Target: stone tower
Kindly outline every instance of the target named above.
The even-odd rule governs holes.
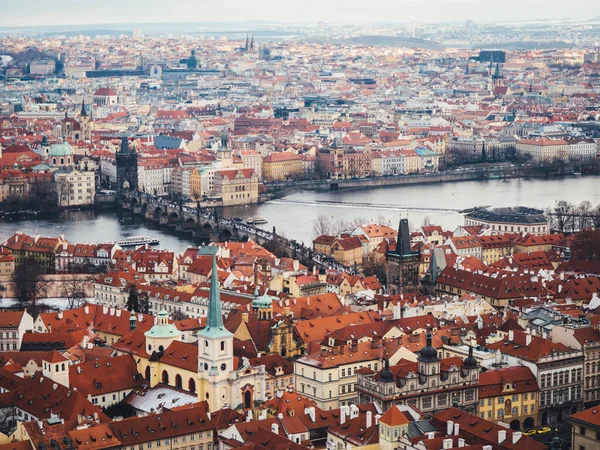
[[[124,136],[121,139],[121,144],[120,148],[116,153],[117,186],[118,199],[122,199],[123,194],[130,192],[137,192],[138,188],[138,175],[137,152],[129,147],[128,137]]]
[[[418,290],[420,285],[419,278],[419,267],[421,259],[420,250],[412,251],[411,246],[408,219],[401,219],[400,221],[396,246],[395,250],[388,250],[386,254],[387,263],[387,287],[388,293],[393,295],[408,291],[413,291]]]

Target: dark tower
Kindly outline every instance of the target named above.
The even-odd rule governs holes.
[[[408,291],[413,291],[418,290],[420,285],[419,278],[419,267],[421,259],[419,250],[413,251],[411,247],[409,225],[407,219],[401,219],[399,226],[396,247],[394,250],[390,250],[386,253],[387,265],[387,287],[388,293],[393,295]]]
[[[130,148],[127,136],[123,136],[121,139],[121,144],[120,148],[116,153],[117,185],[118,200],[122,199],[123,194],[130,192],[137,192],[138,188],[138,173],[137,154],[135,150]]]
[[[254,38],[252,34],[250,45],[250,50],[254,50]]]

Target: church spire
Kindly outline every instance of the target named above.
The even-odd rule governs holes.
[[[218,270],[216,262],[216,254],[219,248],[215,246],[207,246],[199,249],[199,255],[212,255],[212,269],[211,280],[206,328],[200,332],[205,336],[217,337],[231,334],[224,328],[223,321],[218,277]]]
[[[87,117],[88,115],[85,108],[85,101],[83,97],[82,100],[80,116],[83,117]]]

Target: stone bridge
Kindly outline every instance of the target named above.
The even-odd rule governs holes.
[[[354,274],[355,270],[337,263],[330,257],[315,252],[310,248],[266,230],[238,221],[216,215],[214,210],[205,208],[194,208],[173,202],[166,199],[139,193],[125,195],[122,205],[123,208],[132,211],[135,215],[142,216],[148,221],[153,221],[175,232],[187,234],[191,237],[203,241],[241,241],[250,239],[259,244],[276,243],[276,247],[289,256],[309,262],[318,267],[330,268]]]

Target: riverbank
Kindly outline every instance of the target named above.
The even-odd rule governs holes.
[[[388,223],[396,229],[400,217],[408,218],[412,229],[416,229],[426,222],[451,230],[464,223],[464,216],[457,211],[483,205],[491,205],[495,207],[520,205],[544,209],[553,206],[558,199],[578,204],[584,200],[591,202],[594,207],[600,203],[600,176],[587,176],[583,175],[547,178],[528,178],[405,185],[380,188],[322,192],[302,190],[286,197],[284,201],[227,208],[218,211],[219,216],[230,218],[262,217],[269,223],[258,226],[270,232],[275,226],[277,234],[308,244],[314,239],[313,226],[320,215],[326,215],[332,222],[341,219],[350,222],[360,218],[368,222]],[[117,211],[73,211],[47,217],[0,219],[0,243],[19,230],[32,235],[55,236],[62,234],[71,242],[89,243],[112,241],[129,236],[150,236],[160,239],[160,247],[179,252],[198,243],[189,237],[163,227],[156,221],[147,221],[141,216],[122,221]]]
[[[69,286],[77,282],[77,288],[82,290],[86,298],[94,297],[94,275],[90,274],[49,274],[40,276],[44,287],[41,298],[61,298],[65,297],[65,289],[69,290]],[[2,294],[4,298],[11,298],[15,296],[15,287],[11,276],[0,275],[0,284],[6,289]]]
[[[311,191],[320,192],[376,189],[412,185],[420,185],[477,181],[523,179],[551,179],[581,175],[580,168],[574,164],[546,165],[533,164],[523,165],[517,165],[505,163],[499,164],[479,165],[432,173],[358,178],[327,180],[314,180],[288,181],[264,184],[271,198],[280,199],[301,191]]]

